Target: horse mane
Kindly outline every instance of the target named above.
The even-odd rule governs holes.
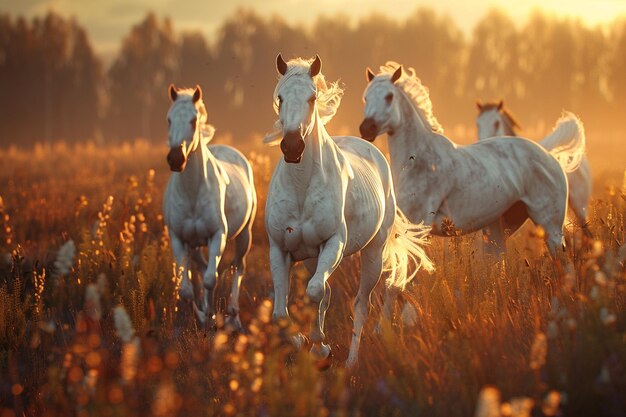
[[[501,115],[504,116],[506,123],[510,129],[512,134],[516,136],[515,128],[521,129],[520,125],[510,109],[501,104],[501,101],[497,100],[498,101],[491,101],[480,104],[480,111],[479,115],[487,111],[495,109],[498,110]]]
[[[401,78],[396,81],[394,85],[398,86],[403,93],[409,98],[411,103],[422,113],[422,118],[432,130],[443,135],[443,128],[434,115],[433,112],[428,88],[422,84],[421,80],[416,75],[414,68],[410,67],[408,69],[404,68],[403,69]],[[391,76],[397,69],[401,65],[393,61],[389,61],[380,67],[380,74],[385,74]]]
[[[343,94],[343,90],[337,81],[329,83],[321,72],[312,79],[316,87],[317,93],[316,107],[322,124],[326,125],[335,115],[340,105]],[[288,65],[286,73],[280,77],[273,93],[273,107],[276,114],[279,112],[278,99],[278,92],[285,82],[291,78],[304,75],[309,76],[311,63],[314,59],[295,58],[288,61]],[[278,139],[282,130],[282,126],[278,118],[273,126],[275,131],[265,136],[264,143],[271,143]]]
[[[176,102],[190,102],[197,108],[198,112],[199,125],[202,135],[202,139],[205,141],[209,141],[213,138],[215,131],[214,125],[207,123],[208,115],[205,105],[201,97],[196,103],[192,103],[193,96],[195,92],[195,88],[181,88],[176,90],[177,94]]]

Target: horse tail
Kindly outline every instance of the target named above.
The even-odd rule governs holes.
[[[429,259],[422,247],[428,244],[427,237],[430,231],[430,227],[424,226],[423,223],[418,224],[414,224],[409,221],[399,208],[397,208],[394,221],[389,238],[383,250],[383,270],[389,273],[386,283],[389,287],[394,286],[403,290],[408,282],[414,278],[420,268],[423,268],[430,272],[434,270],[433,262]],[[411,270],[408,266],[412,266]]]
[[[580,165],[585,154],[586,141],[584,127],[580,119],[572,113],[564,111],[562,116],[558,120],[551,134],[545,137],[540,143],[550,154],[556,158],[566,173],[576,171]]]

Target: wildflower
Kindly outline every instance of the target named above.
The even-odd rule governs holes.
[[[155,397],[152,406],[152,411],[155,416],[170,416],[176,414],[176,411],[180,408],[182,401],[181,397],[176,393],[174,385],[171,381],[162,381],[157,389]]]
[[[557,415],[559,411],[561,399],[560,392],[552,390],[544,398],[541,407],[543,414],[548,417]]]
[[[603,323],[607,326],[614,324],[616,321],[616,315],[612,313],[609,313],[608,309],[604,306],[600,311],[600,318]]]
[[[602,242],[600,241],[594,241],[592,245],[590,256],[593,258],[598,258],[603,255],[604,251]]]
[[[598,299],[600,294],[599,295],[599,290],[597,286],[595,284],[591,289],[590,294],[589,296],[591,300],[595,300],[594,301]]]
[[[125,343],[130,343],[135,334],[135,330],[133,326],[129,316],[125,309],[122,305],[118,305],[114,310],[114,320],[116,332],[118,336]]]
[[[71,271],[76,253],[76,247],[73,240],[69,240],[58,250],[56,259],[54,263],[55,268],[58,276],[66,275]]]
[[[99,288],[94,284],[89,284],[86,289],[85,294],[85,299],[84,312],[93,320],[98,322],[101,318],[102,310],[101,305]]]
[[[139,359],[140,349],[140,340],[138,337],[134,337],[129,343],[125,343],[122,348],[121,361],[121,371],[122,377],[126,383],[127,382],[131,381],[135,376],[137,372],[137,364]]]
[[[596,283],[601,286],[606,286],[608,281],[606,276],[605,273],[600,270],[599,270],[595,272],[594,278]]]
[[[534,400],[530,398],[526,397],[517,397],[512,399],[510,403],[511,407],[511,417],[530,417],[532,408],[534,404]]]
[[[418,317],[417,316],[417,312],[415,308],[412,304],[407,302],[405,303],[401,313],[402,322],[408,327],[412,327],[416,325]]]
[[[475,417],[500,417],[500,394],[499,390],[493,387],[487,386],[480,391],[479,396],[476,407],[475,413]]]
[[[538,370],[545,364],[547,353],[547,341],[545,333],[537,333],[531,347],[530,360],[530,368],[534,370]]]
[[[576,330],[577,326],[577,322],[574,318],[570,318],[566,321],[567,327],[568,327],[570,331],[572,331]]]
[[[552,320],[548,322],[546,331],[548,339],[556,339],[558,336],[558,327],[555,321]]]

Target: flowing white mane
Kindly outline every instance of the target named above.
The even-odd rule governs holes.
[[[215,131],[215,127],[207,123],[208,115],[206,108],[202,99],[201,98],[195,103],[191,103],[198,109],[198,119],[203,141],[209,141],[213,138]],[[182,88],[177,90],[178,95],[174,104],[188,102],[192,102],[195,89],[191,88]]]
[[[395,83],[413,104],[422,114],[422,118],[429,126],[434,131],[443,134],[443,128],[434,115],[432,109],[432,103],[429,96],[428,88],[422,84],[420,79],[416,75],[414,68],[410,67],[403,69],[401,78]],[[386,64],[380,67],[380,73],[385,74],[392,75],[401,64],[389,60]]]
[[[325,125],[334,117],[339,107],[343,95],[343,91],[338,82],[327,82],[324,75],[321,72],[313,78],[317,93],[316,108],[321,121]],[[287,71],[284,75],[280,77],[273,94],[273,107],[276,114],[279,112],[278,99],[278,93],[283,85],[291,78],[304,75],[308,76],[313,59],[306,60],[301,58],[296,58],[289,61]],[[275,131],[265,136],[264,143],[271,143],[278,139],[282,131],[282,125],[279,118],[273,125]]]

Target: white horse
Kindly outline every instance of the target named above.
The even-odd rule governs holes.
[[[172,172],[164,196],[163,210],[165,223],[169,231],[173,253],[178,266],[184,268],[180,291],[183,298],[194,300],[193,287],[190,281],[192,260],[198,263],[203,269],[204,302],[203,311],[198,310],[194,301],[194,308],[201,322],[205,323],[207,317],[214,316],[213,291],[218,274],[218,269],[227,240],[235,240],[235,252],[232,266],[234,273],[228,309],[228,322],[237,329],[241,329],[239,314],[239,287],[246,268],[246,256],[250,250],[252,238],[251,231],[257,203],[251,166],[245,157],[234,148],[222,145],[208,145],[214,134],[214,128],[207,124],[207,113],[202,100],[202,92],[199,86],[194,89],[177,89],[170,84],[169,93],[172,103],[168,113],[170,151],[166,157]],[[208,259],[204,260],[198,249],[204,246],[208,246]]]
[[[433,114],[428,91],[416,76],[412,68],[406,74],[400,65],[389,61],[376,76],[367,68],[368,85],[364,93],[365,117],[360,127],[362,137],[372,142],[379,134],[388,133],[391,166],[399,206],[412,222],[423,222],[432,227],[432,234],[444,236],[464,234],[477,231],[501,219],[515,230],[529,217],[544,229],[548,248],[553,257],[557,255],[557,249],[563,245],[563,226],[567,204],[568,185],[562,165],[542,147],[528,139],[513,137],[482,141],[466,146],[458,146],[442,134],[443,130]],[[584,135],[582,131],[566,149],[567,163],[563,162],[569,172],[577,167],[584,153]]]
[[[356,137],[330,137],[324,126],[334,115],[339,105],[342,91],[336,84],[327,84],[321,72],[321,59],[316,56],[315,60],[294,59],[286,63],[279,54],[277,58],[277,69],[281,76],[274,92],[274,107],[279,116],[275,126],[277,131],[265,139],[266,144],[279,142],[284,157],[278,163],[271,180],[267,200],[265,221],[270,243],[270,260],[274,291],[274,320],[288,317],[287,305],[289,271],[293,262],[301,260],[312,275],[306,289],[309,300],[317,306],[318,311],[311,335],[311,352],[322,360],[329,357],[330,347],[324,343],[324,318],[330,299],[329,278],[343,257],[361,252],[361,273],[359,289],[354,304],[354,325],[347,366],[356,365],[362,330],[368,315],[370,294],[384,270],[389,270],[388,285],[402,288],[416,274],[407,274],[409,264],[432,270],[432,265],[421,247],[428,229],[408,222],[396,205],[391,173],[387,161],[378,149]]]
[[[476,121],[479,141],[492,137],[509,136],[517,136],[516,128],[521,128],[510,111],[504,107],[504,102],[501,100],[496,102],[476,103],[479,113]],[[581,162],[577,169],[567,173],[569,188],[569,206],[573,211],[584,232],[589,236],[591,235],[587,226],[588,206],[591,195],[592,188],[591,171],[587,156],[583,155]],[[585,134],[578,118],[569,112],[564,112],[563,116],[558,120],[552,132],[538,143],[557,158],[567,158],[567,155],[563,155],[563,150],[571,146],[572,142],[576,140],[575,135]]]

